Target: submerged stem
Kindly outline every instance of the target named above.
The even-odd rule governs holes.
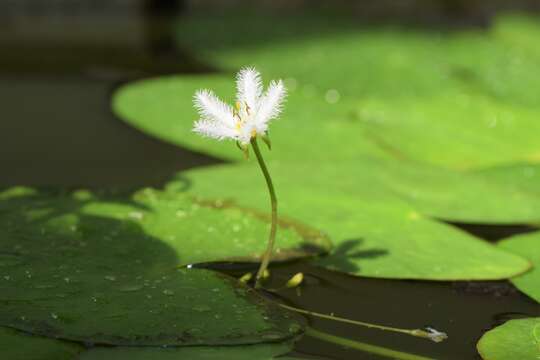
[[[277,228],[277,199],[271,177],[269,173],[259,148],[256,138],[255,137],[250,140],[259,165],[264,175],[270,196],[271,204],[271,227],[266,251],[265,252],[262,257],[260,266],[255,279],[255,288],[260,288],[260,280],[264,272],[267,268],[271,257],[275,240]]]
[[[349,339],[322,332],[307,326],[305,333],[307,335],[324,341],[358,350],[379,355],[393,359],[408,360],[434,360],[431,358],[425,357],[418,355],[399,351],[375,345],[364,343]]]
[[[398,328],[364,322],[342,318],[331,315],[323,314],[302,309],[297,308],[279,303],[278,305],[285,309],[312,316],[334,321],[346,323],[369,328],[373,328],[381,330],[401,333],[417,337],[425,338],[437,342],[441,342],[447,338],[446,334],[430,328],[428,330],[418,329],[408,329]]]

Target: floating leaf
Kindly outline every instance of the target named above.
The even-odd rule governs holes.
[[[94,348],[81,355],[80,360],[146,360],[150,359],[157,360],[177,360],[181,359],[198,360],[222,360],[226,359],[245,360],[270,360],[291,351],[291,343],[279,343],[277,344],[263,344],[244,346],[211,347],[207,346],[202,347],[162,348],[130,348],[126,347],[114,348]],[[286,359],[280,356],[279,359]]]
[[[359,182],[376,186],[385,186],[387,192],[391,192],[415,208],[419,213],[436,218],[459,222],[480,223],[528,223],[540,221],[540,196],[531,196],[529,189],[517,183],[498,181],[482,174],[478,177],[476,173],[469,174],[413,162],[366,159],[352,164],[339,163],[341,166],[332,165],[335,178],[334,183],[341,182],[350,187],[347,191],[354,192]],[[328,179],[332,178],[332,173],[328,173]],[[320,166],[313,165],[314,169]]]
[[[265,213],[177,193],[166,193],[148,187],[129,196],[96,194],[85,191],[60,194],[35,193],[28,196],[5,197],[17,190],[13,188],[0,195],[0,224],[4,225],[3,231],[7,233],[6,238],[15,243],[14,236],[32,238],[52,238],[57,248],[45,248],[44,252],[55,252],[59,248],[64,252],[88,256],[93,252],[99,252],[99,258],[113,255],[102,254],[104,248],[114,246],[111,250],[122,254],[130,260],[150,258],[155,263],[163,263],[162,269],[170,269],[180,265],[227,260],[258,261],[266,246],[269,224],[269,219]],[[280,222],[280,234],[277,239],[277,250],[282,259],[306,256],[318,251],[327,251],[331,245],[328,239],[318,231],[301,224],[284,220]],[[160,248],[170,249],[171,254],[167,257],[159,253]],[[118,232],[123,232],[127,239],[118,239]],[[154,253],[160,256],[153,257]]]
[[[84,348],[75,344],[53,339],[46,338],[22,333],[11,329],[0,327],[0,353],[3,359],[10,360],[73,360]]]
[[[121,88],[113,96],[113,108],[121,119],[141,130],[160,139],[198,151],[203,151],[214,156],[231,160],[244,160],[242,152],[228,142],[220,142],[195,135],[192,131],[193,123],[198,117],[192,101],[193,95],[198,89],[205,88],[212,89],[226,101],[231,102],[234,95],[234,77],[226,75],[213,76],[187,76],[165,77],[135,82]],[[309,155],[321,160],[328,160],[357,158],[363,154],[386,156],[383,151],[369,141],[357,141],[362,135],[362,129],[355,118],[356,102],[341,103],[339,107],[334,107],[324,103],[323,99],[315,100],[298,92],[291,92],[287,98],[286,108],[278,120],[273,123],[271,129],[273,156],[291,161],[302,161]],[[317,141],[299,140],[299,134],[305,139],[317,139]],[[319,134],[325,134],[323,139]]]
[[[358,109],[367,131],[382,142],[407,158],[414,159],[457,169],[466,169],[492,166],[512,162],[540,162],[540,142],[537,135],[540,131],[540,124],[537,120],[539,114],[537,110],[511,105],[482,96],[462,93],[449,93],[438,96],[419,98],[413,97],[394,100],[379,99],[365,100],[360,104]]]
[[[498,279],[517,275],[527,270],[531,264],[521,258],[500,250],[489,244],[457,229],[424,216],[376,182],[362,177],[340,180],[348,174],[336,172],[333,166],[315,166],[309,163],[301,164],[270,163],[280,204],[280,211],[327,230],[336,245],[333,253],[328,257],[321,258],[319,263],[326,267],[358,275],[375,277],[444,280],[473,279]],[[249,166],[226,166],[195,170],[180,174],[180,179],[169,184],[170,191],[177,191],[185,182],[193,184],[189,191],[223,199],[234,199],[243,205],[264,209],[266,203],[263,179],[251,176],[256,169]],[[216,188],[214,179],[219,179],[220,187]]]
[[[272,161],[305,163],[307,157],[318,161],[312,163],[313,169],[323,166],[333,166],[328,175],[338,174],[333,182],[328,177],[327,186],[344,186],[339,182],[355,187],[359,181],[387,187],[386,191],[394,193],[407,201],[419,212],[433,217],[462,222],[487,223],[522,223],[540,220],[540,198],[530,197],[528,193],[510,184],[499,183],[494,184],[484,177],[477,177],[450,170],[409,161],[394,161],[404,155],[398,150],[393,149],[391,143],[381,144],[380,130],[367,132],[362,122],[368,121],[370,115],[360,110],[357,102],[344,102],[336,108],[305,99],[299,94],[291,94],[283,118],[276,122],[272,130],[272,138],[275,145],[271,155]],[[148,132],[166,140],[217,156],[240,159],[243,154],[228,142],[218,142],[192,135],[193,120],[197,117],[191,101],[192,95],[197,88],[206,87],[212,88],[232,90],[232,81],[219,77],[189,77],[185,78],[163,78],[133,84],[120,91],[115,98],[115,107],[125,120]],[[448,147],[441,147],[429,137],[425,142],[444,152]],[[456,149],[454,157],[464,156]],[[473,145],[465,153],[475,152]],[[397,139],[401,137],[396,131]],[[255,172],[248,177],[256,176]]]
[[[296,16],[233,12],[219,12],[220,22],[214,21],[215,15],[205,11],[192,14],[178,24],[178,41],[205,60],[215,62],[223,68],[238,68],[247,64],[253,65],[269,76],[286,76],[295,89],[322,101],[329,90],[337,90],[341,97],[361,98],[365,96],[392,99],[415,96],[422,97],[451,92],[481,94],[495,99],[538,108],[537,91],[540,87],[540,77],[536,75],[540,61],[537,40],[540,29],[538,17],[502,14],[494,18],[490,29],[455,31],[423,31],[395,25],[363,26],[355,16],[317,12],[312,12],[300,19]]]
[[[514,236],[501,241],[498,244],[499,247],[531,261],[534,267],[527,272],[511,279],[512,283],[523,292],[540,303],[540,232],[535,232],[527,234]]]
[[[502,325],[491,330],[484,334],[477,344],[477,349],[484,360],[507,360],[511,359],[528,360],[537,360],[540,355],[540,318],[527,318],[525,319],[511,320]]]
[[[288,339],[302,330],[297,320],[236,281],[208,270],[190,269],[175,270],[182,259],[199,260],[194,242],[168,241],[157,236],[160,229],[182,238],[198,239],[208,254],[212,248],[230,247],[230,254],[242,253],[227,241],[234,241],[221,226],[232,219],[246,219],[255,228],[256,219],[244,214],[203,207],[186,197],[149,190],[135,194],[133,198],[103,197],[84,191],[62,194],[51,194],[11,190],[0,195],[0,235],[2,239],[0,252],[0,324],[38,334],[93,343],[132,345],[244,344]],[[202,231],[197,221],[215,226],[216,233],[205,231],[197,235],[189,231]],[[241,224],[248,229],[238,236],[258,233],[246,224]],[[204,237],[213,238],[215,244],[206,243]],[[222,251],[213,253],[221,259]],[[263,234],[266,226],[259,225]],[[183,221],[191,225],[181,225]]]
[[[522,163],[518,163],[516,164],[512,164],[477,170],[472,172],[472,174],[478,175],[492,183],[503,184],[510,184],[515,188],[519,189],[523,194],[527,194],[531,198],[540,197],[540,164]]]

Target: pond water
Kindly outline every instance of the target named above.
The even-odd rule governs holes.
[[[106,77],[93,74],[74,74],[58,77],[39,74],[20,76],[1,76],[0,87],[3,118],[0,129],[0,164],[3,175],[0,179],[0,185],[7,186],[18,184],[41,186],[84,187],[112,187],[126,190],[143,186],[160,186],[175,172],[184,169],[218,163],[219,160],[188,151],[150,138],[120,122],[110,113],[109,96],[122,79],[111,71]],[[303,262],[273,266],[271,286],[281,286],[296,272],[304,272],[306,279],[300,291],[295,289],[280,291],[278,295],[290,305],[323,313],[334,313],[338,316],[406,328],[432,326],[449,334],[449,340],[438,344],[402,335],[361,328],[314,318],[308,320],[314,328],[363,342],[440,359],[479,359],[475,347],[476,341],[487,330],[511,318],[539,316],[540,310],[537,304],[520,293],[508,281],[476,282],[433,282],[366,279],[345,275],[315,267]],[[294,355],[335,359],[378,359],[376,355],[363,353],[305,336],[296,344]],[[490,240],[527,231],[527,227],[469,226],[462,228]],[[220,270],[233,275],[241,275],[247,268],[226,263]]]

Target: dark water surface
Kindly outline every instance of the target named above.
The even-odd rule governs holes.
[[[130,189],[143,186],[159,187],[172,175],[179,170],[218,163],[220,161],[152,139],[117,120],[110,111],[109,98],[114,88],[129,77],[115,69],[102,69],[98,71],[85,71],[53,76],[42,72],[29,74],[0,74],[1,119],[0,124],[0,186],[20,185]],[[441,359],[479,359],[474,345],[482,333],[508,319],[540,315],[540,306],[520,293],[508,281],[480,282],[435,282],[383,280],[358,278],[314,267],[304,262],[274,266],[271,286],[281,286],[296,272],[305,272],[306,280],[300,291],[295,289],[279,292],[279,296],[290,305],[352,319],[405,328],[416,328],[430,325],[449,334],[449,338],[445,343],[437,344],[422,339],[335,323],[314,318],[309,321],[314,328],[359,341]],[[310,355],[331,359],[375,359],[379,357],[327,343],[305,336],[296,344],[295,355]],[[468,226],[462,225],[465,229],[491,240],[530,230],[526,227]],[[224,272],[239,274],[243,271],[228,266]]]

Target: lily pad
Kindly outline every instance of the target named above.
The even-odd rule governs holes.
[[[484,360],[506,360],[510,359],[531,360],[537,360],[540,355],[540,318],[527,318],[525,319],[511,320],[502,325],[491,330],[484,334],[477,345],[477,349]]]
[[[334,165],[335,182],[339,181],[346,184],[353,193],[358,182],[377,184],[371,186],[382,186],[392,193],[412,206],[415,210],[424,215],[440,219],[468,223],[532,223],[540,221],[540,196],[533,196],[528,185],[517,182],[497,180],[486,173],[465,173],[410,161],[393,161],[366,158],[353,164],[346,165],[342,162],[339,167]]]
[[[422,98],[411,97],[392,101],[379,99],[365,100],[359,105],[359,111],[367,131],[376,135],[383,142],[408,158],[457,169],[465,169],[485,167],[514,162],[540,162],[540,142],[537,135],[540,131],[540,124],[537,120],[539,113],[535,110],[508,104],[482,96],[467,94],[450,93],[445,95]]]
[[[426,217],[384,187],[379,187],[378,183],[362,177],[341,181],[347,174],[336,172],[333,166],[315,166],[311,164],[291,164],[274,162],[269,165],[275,181],[281,211],[310,224],[314,224],[328,231],[336,246],[332,254],[319,260],[320,265],[333,269],[363,276],[387,278],[444,280],[499,279],[514,276],[527,270],[531,265],[522,258],[498,249],[490,244],[453,227]],[[242,205],[263,209],[267,204],[263,178],[252,177],[258,169],[248,166],[225,166],[194,170],[179,174],[179,179],[168,184],[169,191],[177,191],[186,183],[193,184],[189,191],[225,200],[232,199]],[[215,179],[219,179],[220,187],[215,187]]]
[[[503,101],[539,108],[535,89],[540,89],[540,77],[535,75],[540,62],[537,40],[540,26],[537,17],[503,14],[494,18],[491,29],[444,31],[423,31],[401,26],[363,26],[355,16],[314,11],[301,17],[232,11],[219,13],[220,21],[215,21],[215,16],[206,9],[178,23],[177,40],[206,61],[211,61],[224,68],[233,69],[249,64],[257,66],[265,74],[289,78],[294,86],[301,91],[323,97],[328,90],[336,89],[342,97],[362,98],[366,96],[388,99],[414,96],[423,97],[446,92],[479,94]]]
[[[287,342],[283,343],[271,344],[262,344],[243,346],[215,346],[171,348],[130,348],[126,347],[112,348],[94,348],[81,355],[80,360],[146,360],[150,359],[161,360],[177,360],[181,359],[200,360],[224,360],[228,359],[243,360],[270,360],[279,357],[279,359],[293,359],[281,357],[281,355],[291,351],[291,344]]]
[[[501,241],[498,244],[499,247],[529,260],[534,266],[531,270],[510,280],[516,287],[526,294],[540,303],[540,232],[535,232],[527,234],[514,236]]]
[[[522,193],[527,194],[529,198],[540,197],[540,164],[524,163],[516,163],[506,165],[482,169],[471,172],[471,173],[482,177],[492,183],[505,184],[511,184],[514,188],[518,188]]]
[[[90,251],[103,252],[102,247],[113,247],[109,253],[116,251],[132,261],[148,258],[163,264],[162,268],[169,269],[182,265],[218,261],[258,261],[265,249],[269,226],[268,216],[264,213],[225,204],[180,193],[173,193],[147,188],[130,195],[110,195],[79,191],[72,193],[37,193],[30,188],[25,191],[34,191],[29,195],[7,197],[18,189],[12,189],[0,194],[0,220],[8,242],[15,243],[14,236],[31,239],[35,237],[50,237],[57,241],[55,245],[65,252],[89,256]],[[332,246],[325,234],[302,224],[284,220],[280,222],[280,233],[277,239],[277,249],[281,259],[289,259],[326,251]],[[165,247],[171,250],[172,256],[165,257],[156,250]],[[117,240],[119,232],[131,233],[128,239]],[[53,252],[59,248],[50,248],[42,251]],[[99,258],[109,255],[100,253]],[[158,256],[152,258],[154,251]]]
[[[198,221],[215,226],[216,233],[206,231],[198,235],[202,246],[209,247],[230,247],[233,254],[238,251],[233,244],[223,245],[225,230],[220,228],[218,219],[239,218],[255,222],[249,215],[229,215],[221,210],[202,207],[193,211],[194,202],[187,197],[145,190],[131,198],[117,197],[106,198],[84,191],[62,194],[50,194],[15,189],[0,194],[0,304],[0,324],[42,335],[99,344],[137,345],[247,344],[288,339],[301,332],[301,325],[295,317],[262,298],[235,280],[207,270],[191,269],[176,269],[183,259],[200,259],[187,240],[182,248],[182,242],[162,239],[148,229],[166,228],[180,238],[191,237],[190,229],[201,231],[196,225]],[[204,236],[215,239],[214,246],[204,242]],[[241,224],[247,228],[245,235],[250,233],[249,225]],[[188,220],[191,226],[180,224]],[[145,216],[149,219],[143,226]],[[260,228],[263,234],[266,225]]]
[[[356,109],[347,111],[367,123],[368,139],[374,138],[379,145],[411,158],[458,169],[483,167],[519,161],[540,162],[540,146],[534,134],[540,133],[538,101],[535,95],[540,87],[540,77],[535,75],[540,64],[540,56],[536,44],[540,27],[536,18],[519,16],[502,16],[497,18],[493,31],[426,32],[387,26],[364,28],[352,17],[312,13],[300,22],[297,17],[244,15],[232,13],[220,14],[221,22],[209,21],[211,15],[203,13],[179,24],[178,40],[203,56],[229,68],[237,68],[248,64],[256,66],[269,77],[287,77],[294,90],[311,100],[311,108],[330,99],[335,112],[354,100],[358,102]],[[357,144],[359,138],[366,138],[363,131],[351,127],[350,136],[342,138],[343,145]],[[336,148],[326,145],[324,137],[317,137],[320,147],[335,152]],[[295,38],[283,38],[284,33],[295,33]],[[315,125],[310,121],[298,134]],[[247,28],[259,29],[245,36]],[[228,31],[208,30],[223,27]],[[272,26],[260,27],[265,21]]]
[[[178,76],[164,77],[131,83],[121,88],[114,94],[112,102],[114,110],[122,120],[146,133],[168,142],[229,160],[242,160],[244,154],[229,142],[220,142],[195,135],[192,131],[193,123],[198,117],[192,101],[194,92],[202,88],[212,89],[227,102],[231,102],[234,97],[234,83],[232,75]],[[321,97],[315,99],[298,91],[289,93],[285,110],[278,120],[273,121],[270,131],[274,150],[274,156],[291,161],[303,161],[308,157],[314,157],[319,160],[352,159],[357,158],[363,154],[386,156],[388,155],[371,141],[357,141],[362,135],[362,129],[357,123],[354,112],[357,107],[356,101],[350,102],[341,101],[339,106],[331,106]],[[350,140],[347,147],[342,144]],[[311,142],[304,139],[318,139]],[[323,139],[319,134],[325,134]]]
[[[273,124],[272,131],[273,150],[270,158],[282,162],[305,163],[308,158],[317,160],[312,162],[313,169],[331,165],[334,169],[328,174],[338,173],[337,181],[355,187],[358,181],[376,183],[406,200],[418,211],[426,215],[453,221],[481,223],[522,223],[540,220],[540,198],[530,197],[528,193],[510,184],[492,184],[489,180],[438,167],[403,160],[404,154],[390,143],[383,142],[381,132],[372,129],[362,122],[373,122],[378,126],[378,120],[371,117],[375,112],[360,111],[360,104],[355,101],[342,101],[339,106],[333,107],[319,101],[311,101],[297,93],[290,96],[284,116]],[[116,95],[114,102],[116,110],[125,120],[146,132],[176,144],[230,159],[239,159],[244,155],[230,143],[204,139],[192,133],[193,120],[197,117],[191,101],[192,95],[197,88],[207,87],[232,93],[232,80],[215,77],[173,77],[140,82],[127,86]],[[462,154],[474,152],[473,146]],[[336,180],[333,184],[329,178],[328,185],[336,186]]]
[[[73,360],[80,352],[85,351],[83,347],[75,344],[53,339],[30,335],[0,326],[0,353],[3,359],[16,360]]]

